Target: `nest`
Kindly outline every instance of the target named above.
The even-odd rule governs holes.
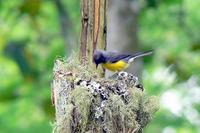
[[[55,104],[56,114],[56,119],[53,133],[54,132],[59,133],[94,133],[92,132],[101,133],[135,133],[142,132],[142,129],[149,123],[152,118],[152,116],[159,108],[159,102],[157,97],[153,96],[147,97],[141,84],[139,84],[138,78],[131,74],[125,72],[121,72],[116,74],[110,79],[105,79],[100,77],[87,65],[82,66],[76,59],[70,59],[67,61],[56,60],[54,68],[52,88],[53,88],[53,99]]]

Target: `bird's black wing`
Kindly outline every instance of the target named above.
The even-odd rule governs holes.
[[[106,52],[106,56],[104,57],[106,57],[106,61],[112,63],[114,63],[120,60],[126,60],[126,58],[128,62],[128,60],[131,55],[129,54],[123,54],[112,52]]]

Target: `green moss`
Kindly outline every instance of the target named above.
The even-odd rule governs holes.
[[[159,101],[158,97],[154,96],[150,96],[152,97],[149,97],[146,101],[144,105],[144,112],[146,112],[150,114],[151,115],[152,115],[159,110]]]
[[[66,107],[66,113],[65,115],[61,121],[57,121],[56,125],[54,127],[53,133],[58,133],[71,132],[71,125],[72,117],[72,113],[74,109],[74,105],[72,104],[68,104]]]
[[[141,104],[143,104],[143,100],[145,95],[144,92],[143,92],[140,90],[136,88],[130,88],[129,93],[130,91],[130,98],[129,99],[130,101],[127,106],[129,107],[127,108],[131,108],[135,111],[139,110],[141,108]]]
[[[68,59],[64,58],[62,60],[64,65],[64,69],[71,72],[77,76],[75,77],[81,77],[88,78],[95,77],[99,77],[97,73],[95,73],[97,72],[93,70],[93,67],[91,63],[90,65],[88,60],[84,60],[84,63],[86,64],[82,64],[79,60],[78,54],[77,53],[73,53]]]
[[[88,92],[87,89],[80,87],[81,88],[77,88],[73,90],[72,91],[69,98],[69,102],[73,103],[76,108],[77,106],[78,113],[80,116],[79,124],[80,128],[80,130],[85,131],[87,123],[88,123],[88,119],[90,114],[90,108],[92,101],[92,97],[91,93]]]
[[[62,121],[56,126],[61,128],[55,132],[63,131],[60,133],[69,132],[75,132],[79,133],[88,132],[102,132],[102,130],[106,130],[111,133],[114,132],[129,132],[133,130],[137,132],[143,128],[149,123],[152,118],[153,114],[159,109],[159,102],[158,98],[154,96],[148,97],[144,92],[137,88],[128,85],[120,80],[114,79],[107,79],[101,78],[93,71],[92,66],[88,65],[83,65],[79,62],[78,58],[75,54],[67,60],[60,61],[59,69],[59,75],[61,70],[61,77],[63,76],[65,78],[60,78],[60,80],[65,80],[64,84],[68,83],[67,88],[63,84],[64,87],[60,90],[62,91],[66,89],[67,91],[65,95],[67,95],[66,101],[67,105],[65,109],[66,109],[66,113]],[[84,84],[92,82],[98,83],[101,88],[91,88],[97,84],[90,84],[90,89],[88,86],[79,84],[75,81],[84,81]],[[121,88],[125,90],[125,92],[119,93],[115,90]],[[103,92],[109,93],[106,98],[103,99],[102,96]],[[91,91],[91,89],[95,90],[97,94]],[[124,83],[124,86],[123,86],[119,83]]]

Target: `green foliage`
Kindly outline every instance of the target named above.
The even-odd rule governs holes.
[[[148,8],[141,12],[139,24],[140,26],[139,36],[140,40],[144,47],[150,49],[154,48],[155,52],[154,56],[151,60],[152,64],[147,64],[145,70],[143,74],[143,83],[148,89],[148,93],[154,94],[158,94],[162,97],[170,92],[170,95],[163,101],[167,101],[173,106],[166,107],[170,105],[165,105],[166,103],[161,101],[161,109],[151,124],[146,130],[145,132],[161,132],[164,130],[170,132],[183,133],[181,132],[195,133],[199,131],[198,125],[195,121],[195,119],[199,119],[198,105],[192,97],[196,97],[193,92],[194,90],[197,96],[200,92],[198,91],[199,87],[200,79],[199,80],[200,72],[199,68],[200,63],[199,42],[199,34],[198,26],[200,22],[198,9],[200,2],[199,0],[167,0],[160,2],[157,8]],[[191,119],[191,112],[194,111],[198,115]],[[188,103],[195,104],[195,107],[186,104]],[[175,113],[174,111],[175,110],[180,113]],[[189,99],[184,98],[189,96]],[[176,90],[175,92],[170,90]],[[176,100],[177,98],[177,102],[172,100]],[[177,111],[178,108],[182,108]]]
[[[1,120],[0,118],[1,128],[1,132],[5,133],[8,132],[13,133],[18,132],[25,133],[29,132],[32,133],[36,132],[36,131],[40,133],[45,132],[50,132],[51,130],[51,128],[49,128],[49,123],[45,117],[44,111],[37,107],[37,104],[32,101],[32,99],[26,98],[23,98],[12,101],[2,102],[1,102],[0,106],[1,110],[0,112]]]
[[[14,133],[18,132],[25,133],[30,132],[28,133],[36,132],[47,133],[51,132],[51,123],[54,119],[54,108],[51,104],[50,98],[51,84],[51,78],[54,59],[58,56],[64,56],[65,49],[62,36],[60,34],[60,24],[56,8],[53,1],[33,0],[10,0],[6,1],[0,1],[0,70],[0,128],[2,133]],[[70,18],[73,19],[77,34],[79,30],[79,0],[74,0],[72,1],[63,1],[64,6],[71,8],[66,8],[70,15]]]

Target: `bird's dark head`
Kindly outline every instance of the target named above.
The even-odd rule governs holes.
[[[96,65],[96,69],[100,63],[104,63],[105,62],[104,53],[103,55],[104,51],[100,50],[95,50],[93,56],[93,61]]]

